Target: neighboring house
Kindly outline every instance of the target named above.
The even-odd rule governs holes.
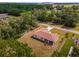
[[[79,38],[75,38],[73,39],[77,47],[79,47]]]
[[[57,41],[59,37],[60,36],[56,33],[51,33],[46,29],[41,29],[43,30],[39,30],[35,32],[32,36],[32,38],[37,39],[50,45],[54,45],[52,44]]]

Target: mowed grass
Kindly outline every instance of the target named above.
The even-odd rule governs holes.
[[[73,28],[77,31],[79,31],[79,23],[77,23],[75,28]]]
[[[73,42],[72,37],[73,33],[68,33],[68,39],[67,37],[64,45],[59,53],[59,56],[64,57],[66,57],[67,56],[71,46],[75,46],[74,41]]]
[[[59,53],[59,56],[64,57],[66,57],[67,56],[71,46],[74,46],[74,43],[72,39],[67,39],[64,45]]]
[[[75,37],[73,38],[79,38],[79,34],[74,34],[75,33],[69,32],[68,34],[68,38]],[[74,35],[73,37],[73,33]]]
[[[60,51],[58,52],[58,49],[57,51],[59,57],[66,57],[67,56],[71,46],[75,46],[73,39],[72,41],[73,33],[71,32],[66,32],[61,30],[55,29],[51,30],[52,33],[58,33],[60,36],[60,41],[63,37],[65,42],[64,44]],[[78,34],[74,34],[75,39],[76,38],[79,38],[79,35]],[[58,43],[59,47],[57,48],[59,49],[62,44],[60,43]],[[68,37],[66,39],[65,34],[66,33],[68,33]]]
[[[73,5],[78,6],[79,6],[79,4],[66,4],[63,6],[68,7],[72,7]]]
[[[67,56],[71,46],[75,46],[75,44],[73,40],[72,41],[72,37],[79,38],[79,35],[78,34],[74,34],[74,37],[73,34],[74,33],[70,32],[68,34],[68,38],[65,38],[66,40],[64,45],[58,54],[58,55],[62,57],[66,57]]]
[[[79,6],[79,4],[59,4],[60,5],[64,5],[64,7],[72,7],[73,5],[78,6]],[[55,4],[53,5],[54,7],[58,5],[58,4]]]
[[[50,30],[50,32],[59,34],[61,39],[63,37],[64,37],[66,33],[67,32],[57,29],[54,29]]]

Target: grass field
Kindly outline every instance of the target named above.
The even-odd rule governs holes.
[[[75,46],[74,41],[73,42],[72,37],[73,33],[68,33],[68,39],[67,37],[64,45],[59,53],[59,56],[64,57],[65,55],[65,58],[68,54],[69,50],[71,46]],[[76,34],[75,36],[77,36]]]
[[[74,43],[72,39],[67,39],[64,45],[59,53],[59,56],[64,57],[66,57],[68,54],[69,50],[71,46],[74,46]]]
[[[79,6],[79,4],[59,4],[60,5],[64,5],[64,7],[72,7],[73,5],[78,6]],[[57,4],[52,5],[54,6],[59,5]]]
[[[53,29],[53,30],[51,30],[52,33],[58,33],[60,35],[60,42],[63,37],[64,40],[63,42],[64,42],[64,44],[61,43],[58,43],[57,55],[58,54],[58,56],[64,57],[65,56],[66,57],[68,55],[68,53],[71,46],[75,46],[74,41],[72,40],[73,34],[72,32],[68,32],[68,37],[67,38],[65,37],[65,33],[67,33],[67,32],[62,31],[57,29]],[[79,35],[78,34],[74,34],[74,36],[75,38],[79,38]],[[61,46],[63,46],[61,47]],[[60,49],[61,48],[61,49]],[[60,50],[60,51],[59,51]]]
[[[79,23],[77,23],[75,28],[73,28],[77,31],[79,31]]]
[[[79,35],[77,34],[73,34],[75,35],[73,36],[72,37],[73,33],[71,32],[69,32],[68,35],[69,38],[73,37],[75,38],[79,38]]]
[[[64,37],[67,32],[61,30],[55,29],[51,29],[53,30],[49,30],[53,33],[56,33],[60,35],[59,39],[60,37],[60,39]]]

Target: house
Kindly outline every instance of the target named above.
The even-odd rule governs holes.
[[[77,47],[78,46],[79,48],[79,39],[74,39],[74,41]]]
[[[60,36],[56,33],[51,33],[46,29],[42,29],[37,31],[32,35],[32,38],[39,40],[50,45],[54,45],[52,44],[57,41],[59,37]]]

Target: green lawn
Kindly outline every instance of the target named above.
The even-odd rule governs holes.
[[[64,45],[59,53],[59,56],[64,57],[66,57],[68,54],[69,50],[71,46],[74,46],[74,43],[72,39],[67,39]]]
[[[74,29],[77,31],[79,31],[79,21],[76,25],[76,27]]]
[[[57,52],[56,56],[65,57],[68,55],[69,50],[71,46],[75,46],[73,39],[72,41],[73,33],[69,32],[68,35],[67,39],[65,36],[65,33],[68,33],[57,29],[55,29],[50,31],[53,33],[58,33],[60,36],[59,40],[60,38],[61,40],[63,36],[65,43],[64,45],[59,52]],[[74,35],[75,38],[79,38],[79,35],[75,34]],[[59,45],[60,45],[60,44],[59,43]],[[60,46],[59,47],[60,49]],[[58,51],[58,50],[57,49],[57,51]]]
[[[73,39],[72,41],[73,33],[69,32],[71,33],[68,33],[68,39],[67,37],[64,45],[61,50],[58,54],[58,56],[60,56],[64,57],[65,55],[65,58],[68,54],[69,50],[71,46],[75,46]],[[79,38],[79,35],[78,34],[74,34],[75,39],[76,38]]]
[[[50,32],[59,34],[59,39],[64,38],[65,37],[65,33],[67,32],[60,30],[56,29],[52,29],[51,31],[50,29]]]
[[[70,37],[71,38],[73,34],[71,31],[69,34],[68,32],[68,37]],[[74,36],[72,37],[79,38],[79,34],[74,34]]]

